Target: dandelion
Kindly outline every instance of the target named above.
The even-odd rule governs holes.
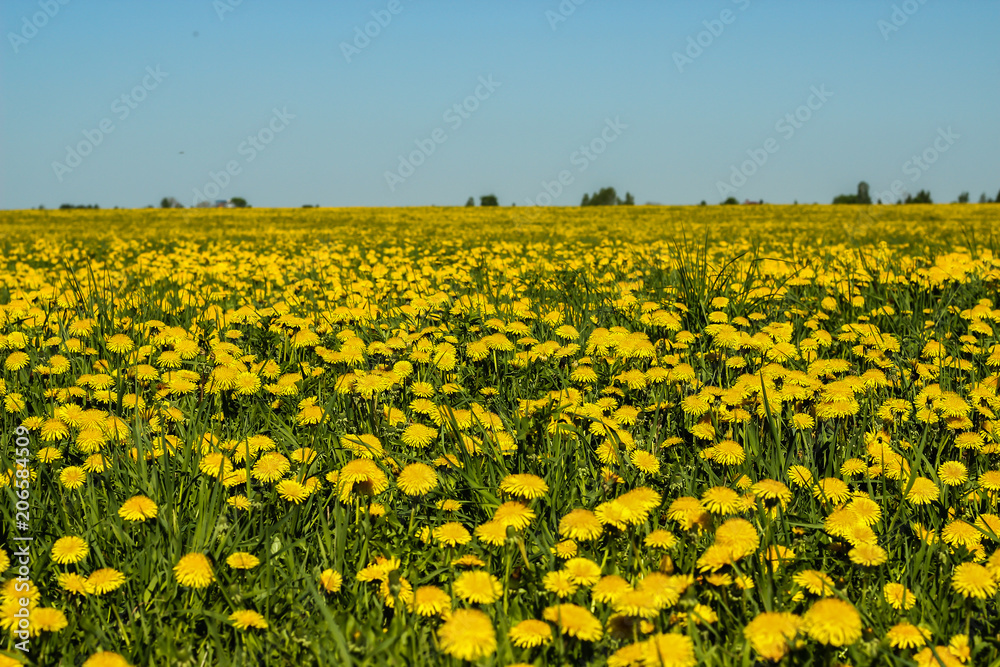
[[[110,592],[118,588],[124,584],[126,580],[124,574],[112,568],[103,568],[93,572],[87,579],[86,586],[88,593],[93,593],[99,595]]]
[[[548,643],[552,638],[552,632],[550,626],[545,622],[533,619],[529,619],[520,622],[511,629],[508,634],[513,644],[520,648],[532,648]]]
[[[127,500],[118,511],[119,516],[127,521],[140,522],[156,517],[158,510],[156,503],[147,497],[141,496],[135,496]]]
[[[835,646],[846,646],[852,644],[861,637],[862,626],[861,617],[853,605],[840,599],[827,597],[815,602],[803,616],[803,628],[809,636],[820,643]]]
[[[797,615],[786,612],[764,612],[759,614],[743,629],[743,633],[757,654],[762,658],[776,662],[785,657],[789,650],[792,642],[802,625],[802,619]]]
[[[883,591],[886,602],[895,609],[900,610],[910,610],[916,603],[916,598],[914,593],[901,584],[890,582],[884,586]]]
[[[413,463],[405,467],[400,473],[397,479],[397,486],[406,494],[412,496],[421,496],[436,488],[439,482],[438,475],[432,467],[422,463]]]
[[[964,597],[973,597],[983,599],[993,596],[996,592],[998,587],[997,582],[986,567],[975,563],[962,563],[956,567],[952,579],[952,587]]]
[[[133,667],[124,657],[117,653],[105,651],[98,651],[90,656],[83,664],[83,667]]]
[[[924,645],[930,637],[929,632],[907,622],[902,622],[891,627],[886,634],[886,638],[892,648],[916,648]]]
[[[496,601],[502,593],[502,588],[498,579],[490,573],[480,570],[471,570],[463,573],[456,578],[453,585],[454,593],[465,602],[480,604],[490,604]]]
[[[473,537],[466,528],[457,522],[448,522],[434,529],[432,533],[434,538],[440,543],[452,547],[467,544]]]
[[[341,590],[343,579],[342,574],[332,569],[326,569],[321,573],[320,578],[321,584],[327,593],[336,593]]]
[[[594,513],[588,510],[578,509],[572,511],[561,519],[559,526],[559,535],[580,541],[587,541],[595,539],[603,532],[603,526]]]
[[[54,543],[51,552],[51,556],[54,561],[60,564],[67,564],[79,562],[85,558],[89,552],[89,547],[86,541],[77,536],[68,536],[59,539]]]
[[[86,482],[86,473],[82,468],[75,466],[68,466],[62,470],[59,476],[60,483],[66,488],[71,490],[80,488]]]
[[[528,500],[542,497],[548,493],[549,488],[546,482],[540,477],[530,474],[512,474],[504,478],[499,485],[500,491]]]
[[[451,617],[444,623],[438,631],[438,638],[443,652],[461,660],[475,660],[493,654],[496,650],[497,644],[495,630],[488,616],[481,611],[472,609],[459,609],[452,613]]]
[[[968,480],[968,471],[966,466],[962,463],[958,461],[947,461],[938,466],[938,476],[942,483],[948,486],[957,486],[962,484]]]
[[[288,479],[278,482],[275,488],[278,494],[283,500],[293,503],[297,505],[305,501],[310,494],[304,485],[294,480]]]
[[[244,610],[238,610],[229,615],[229,619],[237,629],[241,630],[254,629],[268,629],[268,624],[262,615],[255,611],[243,609]]]
[[[173,569],[179,583],[183,586],[195,588],[204,588],[210,585],[215,579],[210,560],[203,554],[195,552],[184,555]]]
[[[543,615],[544,619],[558,625],[562,633],[586,641],[597,641],[603,636],[603,630],[601,622],[586,609],[574,604],[562,604],[545,608]]]
[[[247,552],[235,552],[227,557],[226,563],[233,569],[240,569],[247,570],[252,569],[258,566],[260,561],[257,557]]]

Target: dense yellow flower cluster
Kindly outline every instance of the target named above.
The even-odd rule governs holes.
[[[0,549],[4,577],[0,627],[12,634],[26,613],[41,661],[80,657],[92,664],[170,664],[200,652],[198,661],[285,664],[341,664],[391,652],[417,664],[494,656],[536,664],[695,665],[740,655],[766,660],[836,654],[857,664],[902,661],[986,664],[1000,654],[996,623],[1000,569],[1000,256],[995,255],[997,205],[878,207],[622,207],[611,210],[473,209],[8,212],[0,214],[5,233],[0,270],[0,388],[6,432],[28,431],[26,453],[8,444],[0,486],[30,490],[32,598],[21,614],[16,555]],[[150,639],[169,617],[172,637]]]

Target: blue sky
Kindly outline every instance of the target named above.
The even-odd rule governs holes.
[[[462,205],[468,197],[496,193],[501,203],[577,205],[583,194],[607,186],[634,193],[637,203],[715,204],[727,195],[771,202],[827,202],[866,179],[874,193],[928,189],[937,201],[954,201],[962,190],[995,198],[1000,187],[999,1],[715,0],[700,2],[582,0],[363,0],[355,1],[173,0],[169,3],[114,0],[5,0],[0,6],[0,208],[56,207],[64,202],[140,208],[172,195],[188,207],[198,198],[246,197],[253,206],[365,206]]]

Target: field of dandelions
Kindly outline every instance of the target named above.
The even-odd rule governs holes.
[[[1,212],[0,255],[0,480],[4,537],[0,560],[0,665],[501,665],[717,666],[730,665],[997,665],[1000,660],[1000,376],[997,205],[692,207],[691,208],[80,211]]]

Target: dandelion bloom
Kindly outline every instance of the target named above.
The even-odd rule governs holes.
[[[109,351],[118,354],[129,352],[133,349],[134,345],[133,341],[126,334],[115,334],[107,339],[107,347]]]
[[[290,462],[286,457],[278,452],[269,452],[260,457],[252,469],[251,474],[254,478],[262,482],[274,482],[282,478],[286,472],[290,469]]]
[[[535,517],[535,512],[523,504],[516,501],[508,501],[499,506],[495,512],[492,520],[505,526],[511,526],[518,530],[526,528]]]
[[[438,629],[438,637],[442,650],[447,654],[463,660],[476,660],[485,656],[492,655],[496,650],[497,644],[495,630],[488,616],[481,611],[472,609],[459,609],[452,613],[451,617]]]
[[[549,488],[543,478],[530,474],[512,474],[504,478],[499,485],[501,491],[527,500],[538,498],[543,496],[548,492]]]
[[[968,471],[966,466],[962,463],[958,461],[947,461],[938,466],[938,476],[942,483],[951,486],[957,486],[962,484],[968,480]]]
[[[158,509],[156,503],[146,496],[135,496],[127,500],[118,511],[119,516],[128,521],[144,521],[148,519],[153,518],[157,515]]]
[[[886,562],[888,558],[887,552],[879,546],[869,543],[861,543],[851,549],[848,555],[852,562],[865,566],[875,566],[880,565]]]
[[[42,632],[57,632],[68,626],[68,622],[66,616],[62,611],[54,608],[45,608],[39,607],[30,611],[30,628],[33,633]]]
[[[776,662],[785,657],[789,650],[790,644],[802,625],[802,619],[797,615],[787,612],[764,612],[757,615],[743,630],[744,637],[749,641],[755,652],[762,658]]]
[[[997,590],[997,582],[991,575],[989,570],[985,567],[976,563],[962,563],[956,567],[952,579],[952,587],[964,597],[972,597],[984,599],[993,596]]]
[[[388,489],[389,483],[387,475],[370,459],[357,459],[346,463],[341,470],[337,479],[337,484],[342,502],[348,502],[354,494],[369,495],[377,495]]]
[[[326,592],[331,593],[336,593],[341,590],[343,579],[342,575],[338,572],[332,569],[327,569],[322,572],[320,576],[320,582]]]
[[[963,667],[964,663],[949,652],[948,647],[944,646],[936,646],[933,651],[930,647],[926,647],[913,656],[913,661],[920,667]]]
[[[226,564],[233,569],[251,569],[258,566],[260,561],[257,557],[247,552],[236,552],[227,557]]]
[[[601,567],[595,562],[589,559],[580,557],[582,558],[572,558],[564,563],[564,568],[573,582],[585,586],[592,586],[600,580],[601,576]]]
[[[834,583],[830,576],[820,571],[814,570],[805,570],[798,573],[793,576],[793,581],[807,590],[812,594],[825,596],[832,594],[834,587]]]
[[[184,586],[196,588],[204,588],[210,585],[215,579],[210,560],[203,554],[195,552],[184,555],[173,569],[179,583]]]
[[[644,544],[649,547],[661,549],[671,549],[676,545],[677,541],[676,537],[668,531],[660,529],[650,532],[644,539]]]
[[[574,604],[562,604],[545,608],[543,615],[544,619],[559,625],[562,633],[586,641],[598,641],[603,635],[603,628],[601,623],[589,610]]]
[[[286,479],[279,482],[275,487],[277,492],[282,499],[297,505],[302,503],[308,498],[310,494],[308,490],[304,485],[293,479]]]
[[[438,486],[439,480],[437,473],[432,467],[422,463],[414,463],[406,466],[400,473],[397,479],[397,486],[406,494],[412,496],[420,496],[424,495]]]
[[[401,439],[403,443],[411,447],[418,448],[423,448],[428,446],[438,435],[438,430],[419,423],[414,423],[407,427],[401,435]]]
[[[442,544],[453,547],[459,545],[463,545],[471,541],[472,537],[468,530],[460,523],[456,522],[448,522],[432,530],[432,536]]]
[[[495,521],[488,521],[477,527],[474,531],[477,538],[481,541],[493,546],[498,546],[504,543],[507,538],[507,527],[500,523]]]
[[[884,586],[883,591],[886,602],[895,609],[900,610],[910,610],[916,603],[916,599],[914,593],[901,584],[889,582]]]
[[[451,608],[451,598],[446,592],[435,586],[421,586],[414,591],[413,599],[410,605],[412,609],[422,616],[432,616],[444,613]]]
[[[550,626],[546,623],[542,621],[533,619],[522,620],[509,631],[508,635],[514,645],[520,648],[533,648],[549,642],[552,637],[552,632]]]
[[[702,496],[701,501],[705,508],[713,514],[732,514],[740,512],[743,508],[741,495],[736,491],[725,486],[715,486],[705,491]]]
[[[76,573],[62,573],[57,576],[60,587],[64,590],[75,595],[85,595],[89,594],[87,587],[87,579]]]
[[[940,495],[940,491],[933,481],[924,477],[917,477],[913,482],[906,494],[906,499],[911,502],[918,505],[928,504],[937,500]]]
[[[455,579],[453,587],[454,593],[465,602],[480,604],[490,604],[496,601],[502,594],[502,587],[498,579],[488,572],[480,570],[474,570],[462,573]]]
[[[543,585],[546,590],[557,595],[560,599],[572,596],[578,589],[578,585],[572,578],[569,573],[564,570],[549,571],[543,578]]]
[[[51,551],[52,559],[60,564],[76,563],[85,558],[89,552],[89,547],[86,541],[79,537],[75,536],[69,536],[58,539],[54,544]]]
[[[90,656],[83,664],[83,667],[134,667],[124,657],[117,653],[105,651],[98,651]]]
[[[559,526],[560,535],[576,540],[585,541],[596,539],[603,532],[603,526],[594,513],[584,509],[575,509],[561,519]]]
[[[94,571],[87,579],[86,584],[87,592],[99,595],[115,590],[124,584],[126,580],[124,574],[112,568],[104,568]]]
[[[694,652],[694,646],[690,637],[675,633],[666,633],[653,636],[643,644],[643,665],[655,665],[659,667],[694,667],[697,663]]]
[[[861,637],[862,627],[861,617],[853,605],[840,599],[827,597],[815,602],[803,616],[803,623],[804,629],[810,637],[821,643],[834,646],[846,646],[852,644]]]
[[[893,626],[887,631],[886,638],[892,648],[916,648],[925,645],[930,636],[929,632],[907,622],[902,622]]]
[[[268,624],[264,617],[257,612],[252,610],[244,610],[236,610],[228,618],[238,630],[245,630],[250,628],[261,629],[266,629]]]
[[[68,466],[61,471],[59,478],[62,485],[68,489],[76,489],[82,487],[86,480],[86,472],[81,468],[77,466]]]

